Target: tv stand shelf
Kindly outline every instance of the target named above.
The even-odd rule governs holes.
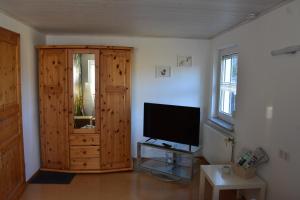
[[[195,167],[197,164],[197,160],[193,152],[180,149],[166,147],[162,145],[144,142],[137,142],[137,165],[139,169],[144,169],[153,172],[164,174],[169,176],[173,178],[185,180],[191,180],[195,171]]]

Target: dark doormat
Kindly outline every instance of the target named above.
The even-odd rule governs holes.
[[[32,184],[70,184],[75,175],[74,173],[66,173],[56,172],[38,171],[36,175],[29,180],[29,183]]]

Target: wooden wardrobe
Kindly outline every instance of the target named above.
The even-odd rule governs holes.
[[[124,171],[132,169],[131,149],[130,140],[131,140],[130,131],[131,118],[130,111],[130,93],[132,52],[132,48],[122,47],[94,46],[38,46],[40,67],[39,67],[40,117],[41,157],[43,170],[63,171],[72,172],[101,172]]]
[[[24,163],[23,149],[22,128],[21,98],[20,87],[20,64],[19,66],[20,58],[19,54],[20,48],[20,38],[19,34],[7,30],[0,27],[0,200],[12,200],[17,199],[22,192],[25,186]]]

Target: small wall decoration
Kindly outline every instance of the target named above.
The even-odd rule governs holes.
[[[156,76],[157,78],[162,77],[170,77],[171,75],[171,67],[169,66],[156,66]]]
[[[192,65],[192,56],[177,56],[177,66],[180,67],[191,67]]]

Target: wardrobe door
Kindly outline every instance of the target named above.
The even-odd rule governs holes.
[[[40,70],[39,75],[40,81],[39,85],[40,89],[40,125],[41,147],[42,168],[47,169],[68,169],[69,165],[69,158],[68,125],[68,111],[67,70],[67,49],[40,49]]]
[[[100,57],[100,96],[101,118],[100,122],[101,130],[100,147],[101,155],[100,157],[101,169],[104,170],[126,168],[131,168],[130,135],[130,85],[130,70],[131,66],[130,62],[131,58],[131,51],[127,50],[101,50]]]
[[[68,49],[69,81],[69,125],[70,147],[70,169],[78,171],[99,170],[100,168],[100,128],[99,123],[100,125],[99,108],[99,82],[99,49]]]
[[[23,190],[25,185],[24,168],[23,144],[22,133],[22,121],[21,106],[20,83],[19,51],[19,34],[13,33],[0,27],[0,200],[10,200],[15,199],[20,195]]]

